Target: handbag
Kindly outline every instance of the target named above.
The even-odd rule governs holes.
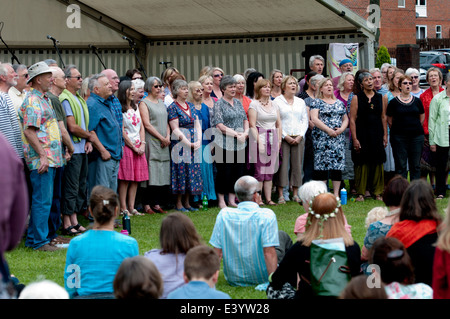
[[[336,239],[320,240],[314,240],[310,247],[310,260],[311,282],[311,286],[314,294],[318,296],[333,296],[337,297],[346,286],[351,279],[350,270],[348,266],[347,255],[343,238],[334,238]]]

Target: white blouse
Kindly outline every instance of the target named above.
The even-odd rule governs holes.
[[[306,132],[308,128],[309,121],[307,112],[306,105],[303,99],[294,96],[294,101],[292,105],[289,104],[283,95],[280,95],[271,102],[279,107],[280,115],[282,126],[282,136],[283,138],[288,135],[291,136],[296,136],[300,135],[304,138]]]

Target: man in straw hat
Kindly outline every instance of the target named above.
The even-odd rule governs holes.
[[[57,168],[63,166],[62,139],[56,116],[47,94],[52,84],[52,71],[45,62],[38,62],[28,69],[29,77],[27,83],[31,84],[31,89],[19,110],[19,116],[23,129],[22,139],[24,146],[24,154],[26,162],[30,170],[30,176],[32,187],[32,193],[30,219],[27,231],[25,246],[42,251],[53,251],[59,248],[50,245],[48,221],[52,204],[54,181]]]

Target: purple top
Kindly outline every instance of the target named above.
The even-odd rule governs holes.
[[[164,286],[163,294],[160,299],[166,299],[169,293],[182,286],[185,284],[183,276],[184,266],[185,254],[180,254],[176,255],[172,253],[165,254],[161,254],[162,249],[152,249],[144,254],[145,257],[149,259],[154,263],[158,270],[161,274],[163,280]]]
[[[15,151],[0,133],[0,163],[2,163],[2,176],[0,179],[0,207],[2,208],[0,211],[0,258],[3,258],[3,253],[14,249],[19,243],[24,233],[29,207],[28,192],[25,178],[23,162],[20,160]]]

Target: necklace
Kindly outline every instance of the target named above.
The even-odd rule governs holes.
[[[410,100],[411,96],[412,95],[408,95],[408,97],[406,99],[401,96],[400,94],[399,96],[400,100],[404,102],[406,102]]]
[[[262,106],[267,107],[269,105],[270,99],[269,99],[265,102],[262,101],[264,100],[259,100]]]

